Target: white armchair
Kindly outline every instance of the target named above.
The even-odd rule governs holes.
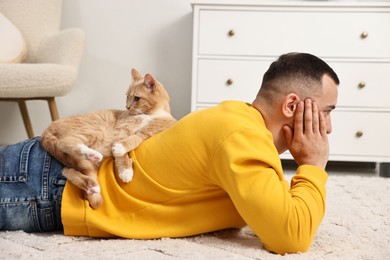
[[[53,121],[59,118],[55,97],[63,96],[69,92],[73,85],[77,77],[79,64],[84,48],[84,34],[82,30],[78,28],[67,29],[60,31],[61,11],[62,0],[0,0],[0,12],[10,20],[21,32],[27,44],[27,58],[21,63],[0,63],[0,101],[10,101],[17,102],[19,106],[27,133],[30,139],[34,136],[33,130],[26,106],[26,100],[45,100],[48,102],[51,115]]]

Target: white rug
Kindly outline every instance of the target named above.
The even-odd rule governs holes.
[[[330,175],[328,183],[327,213],[324,220],[319,229],[309,252],[301,254],[292,254],[283,256],[272,254],[263,249],[261,244],[248,227],[241,230],[227,230],[204,235],[178,239],[172,239],[168,238],[142,241],[138,240],[114,239],[108,240],[72,237],[66,237],[61,234],[30,234],[19,231],[15,232],[0,232],[0,259],[134,259],[293,259],[376,259],[381,260],[390,259],[390,178],[384,178],[362,175]]]

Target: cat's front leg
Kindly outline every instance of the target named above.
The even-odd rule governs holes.
[[[119,178],[124,182],[126,183],[130,182],[133,178],[133,171],[132,164],[132,160],[129,156],[128,153],[126,153],[122,156],[116,156],[115,159],[115,164],[118,174]]]
[[[125,148],[121,143],[115,143],[112,147],[112,153],[114,157],[121,157],[125,155],[128,151]]]
[[[147,138],[148,137],[144,135],[139,133],[134,135],[133,135],[126,137],[128,138],[123,139],[119,142],[113,144],[112,148],[112,152],[114,157],[122,156],[127,153],[137,148],[141,142]]]

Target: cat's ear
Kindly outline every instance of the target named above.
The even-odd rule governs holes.
[[[132,76],[134,81],[137,81],[143,78],[141,74],[135,69],[133,68],[131,71]]]
[[[152,91],[150,92],[154,92],[156,88],[156,81],[150,74],[146,74],[144,80],[144,85]]]

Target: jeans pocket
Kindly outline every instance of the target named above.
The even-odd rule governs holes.
[[[0,201],[0,230],[23,230],[27,232],[36,232],[40,231],[38,220],[38,216],[37,212],[36,201],[16,201],[7,199]]]
[[[61,214],[59,201],[55,200],[54,201],[30,200],[24,200],[22,201],[18,200],[4,199],[0,201],[0,230],[22,230],[26,232],[49,232],[63,229],[61,222],[60,214]]]

